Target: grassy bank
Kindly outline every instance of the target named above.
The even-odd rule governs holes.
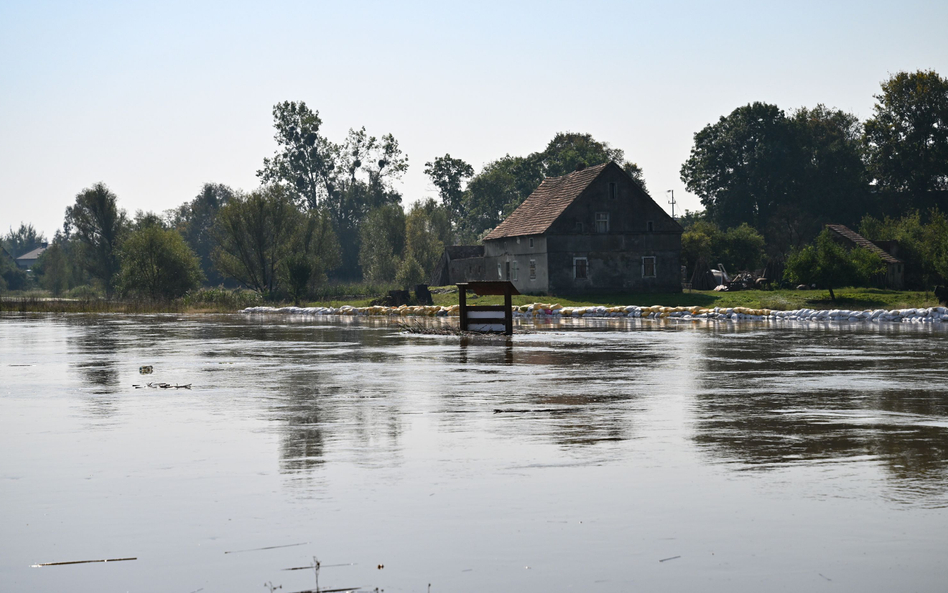
[[[734,307],[740,306],[755,309],[791,310],[804,308],[817,309],[891,309],[935,306],[939,304],[932,292],[912,291],[897,291],[863,288],[835,289],[836,298],[834,302],[825,290],[792,290],[720,292],[706,291],[686,291],[678,293],[607,293],[567,297],[519,295],[512,298],[515,305],[525,305],[539,302],[552,304],[557,303],[565,307],[582,306],[658,305],[667,306]],[[226,313],[257,305],[286,306],[287,302],[265,302],[258,294],[248,291],[232,291],[221,289],[206,289],[171,302],[160,302],[91,298],[75,299],[53,298],[37,294],[21,295],[5,295],[0,301],[0,311],[55,313],[117,313],[138,314],[161,313]],[[305,303],[304,306],[367,306],[383,296],[384,292],[374,293],[362,285],[355,287],[339,286],[325,292],[322,299]],[[434,303],[443,307],[458,304],[457,287],[432,288]],[[503,304],[502,296],[467,297],[470,304]]]

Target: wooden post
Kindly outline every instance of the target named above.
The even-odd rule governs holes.
[[[505,314],[505,335],[511,336],[513,332],[512,309],[512,296],[511,291],[508,287],[504,294]]]
[[[466,300],[466,285],[458,284],[459,294],[459,307],[460,329],[462,331],[468,331],[468,314]]]

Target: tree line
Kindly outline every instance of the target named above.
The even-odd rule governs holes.
[[[690,156],[681,168],[681,180],[700,198],[704,211],[683,216],[683,262],[693,268],[699,259],[725,262],[737,270],[761,268],[767,260],[791,263],[788,281],[814,278],[803,272],[814,267],[814,255],[834,253],[821,235],[826,224],[844,224],[875,241],[899,241],[900,258],[906,260],[906,283],[919,289],[948,278],[948,235],[945,231],[945,214],[948,210],[948,81],[932,71],[899,72],[883,82],[871,117],[863,123],[850,113],[820,105],[786,112],[775,105],[757,102],[742,106],[696,133]],[[881,263],[858,251],[844,254],[848,261],[843,268],[816,277],[867,283],[877,274]]]
[[[613,160],[645,189],[643,170],[620,150],[585,133],[560,132],[542,149],[524,156],[505,155],[479,170],[447,153],[423,164],[438,199],[419,200],[406,210],[395,184],[408,168],[408,159],[391,133],[375,138],[363,128],[351,129],[339,143],[324,136],[320,114],[302,102],[286,101],[273,107],[276,150],[256,173],[261,186],[249,193],[213,183],[205,184],[193,199],[164,213],[138,212],[130,218],[106,184],[98,183],[80,192],[65,213],[64,224],[30,275],[16,269],[11,260],[46,240],[28,224],[6,234],[0,256],[0,287],[14,290],[38,284],[56,294],[76,290],[154,299],[173,299],[200,285],[246,286],[269,298],[301,300],[326,281],[410,286],[428,279],[446,245],[475,243],[511,213],[544,179]],[[947,277],[948,241],[942,232],[948,184],[948,82],[933,71],[895,74],[883,83],[872,117],[861,123],[854,115],[821,105],[789,111],[760,102],[742,106],[696,133],[690,156],[681,168],[681,179],[700,199],[705,210],[679,218],[684,229],[682,263],[692,269],[700,259],[750,271],[770,261],[796,257],[812,247],[825,223],[841,223],[858,229],[871,240],[899,240],[911,268],[907,272],[910,282],[920,284]]]

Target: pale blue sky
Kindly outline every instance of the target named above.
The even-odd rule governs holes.
[[[24,2],[1,0],[0,5],[0,231],[28,221],[51,237],[77,192],[100,180],[110,185],[126,210],[167,210],[195,197],[204,181],[250,190],[257,186],[255,172],[274,149],[271,108],[281,100],[301,100],[320,112],[327,137],[340,141],[348,128],[364,126],[374,135],[393,133],[409,157],[410,167],[399,186],[407,203],[436,194],[423,173],[423,163],[448,151],[478,168],[504,154],[523,155],[543,148],[557,131],[586,132],[621,149],[643,168],[651,195],[667,209],[667,189],[673,189],[681,207],[700,208],[696,197],[686,195],[678,174],[697,130],[752,100],[774,103],[786,110],[823,103],[868,118],[881,81],[899,70],[933,69],[948,77],[948,2],[607,2],[158,2]]]

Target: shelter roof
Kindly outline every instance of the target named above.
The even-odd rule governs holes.
[[[864,248],[878,255],[885,263],[889,264],[902,263],[902,261],[896,258],[869,240],[844,225],[834,224],[827,224],[825,227],[859,247]]]

